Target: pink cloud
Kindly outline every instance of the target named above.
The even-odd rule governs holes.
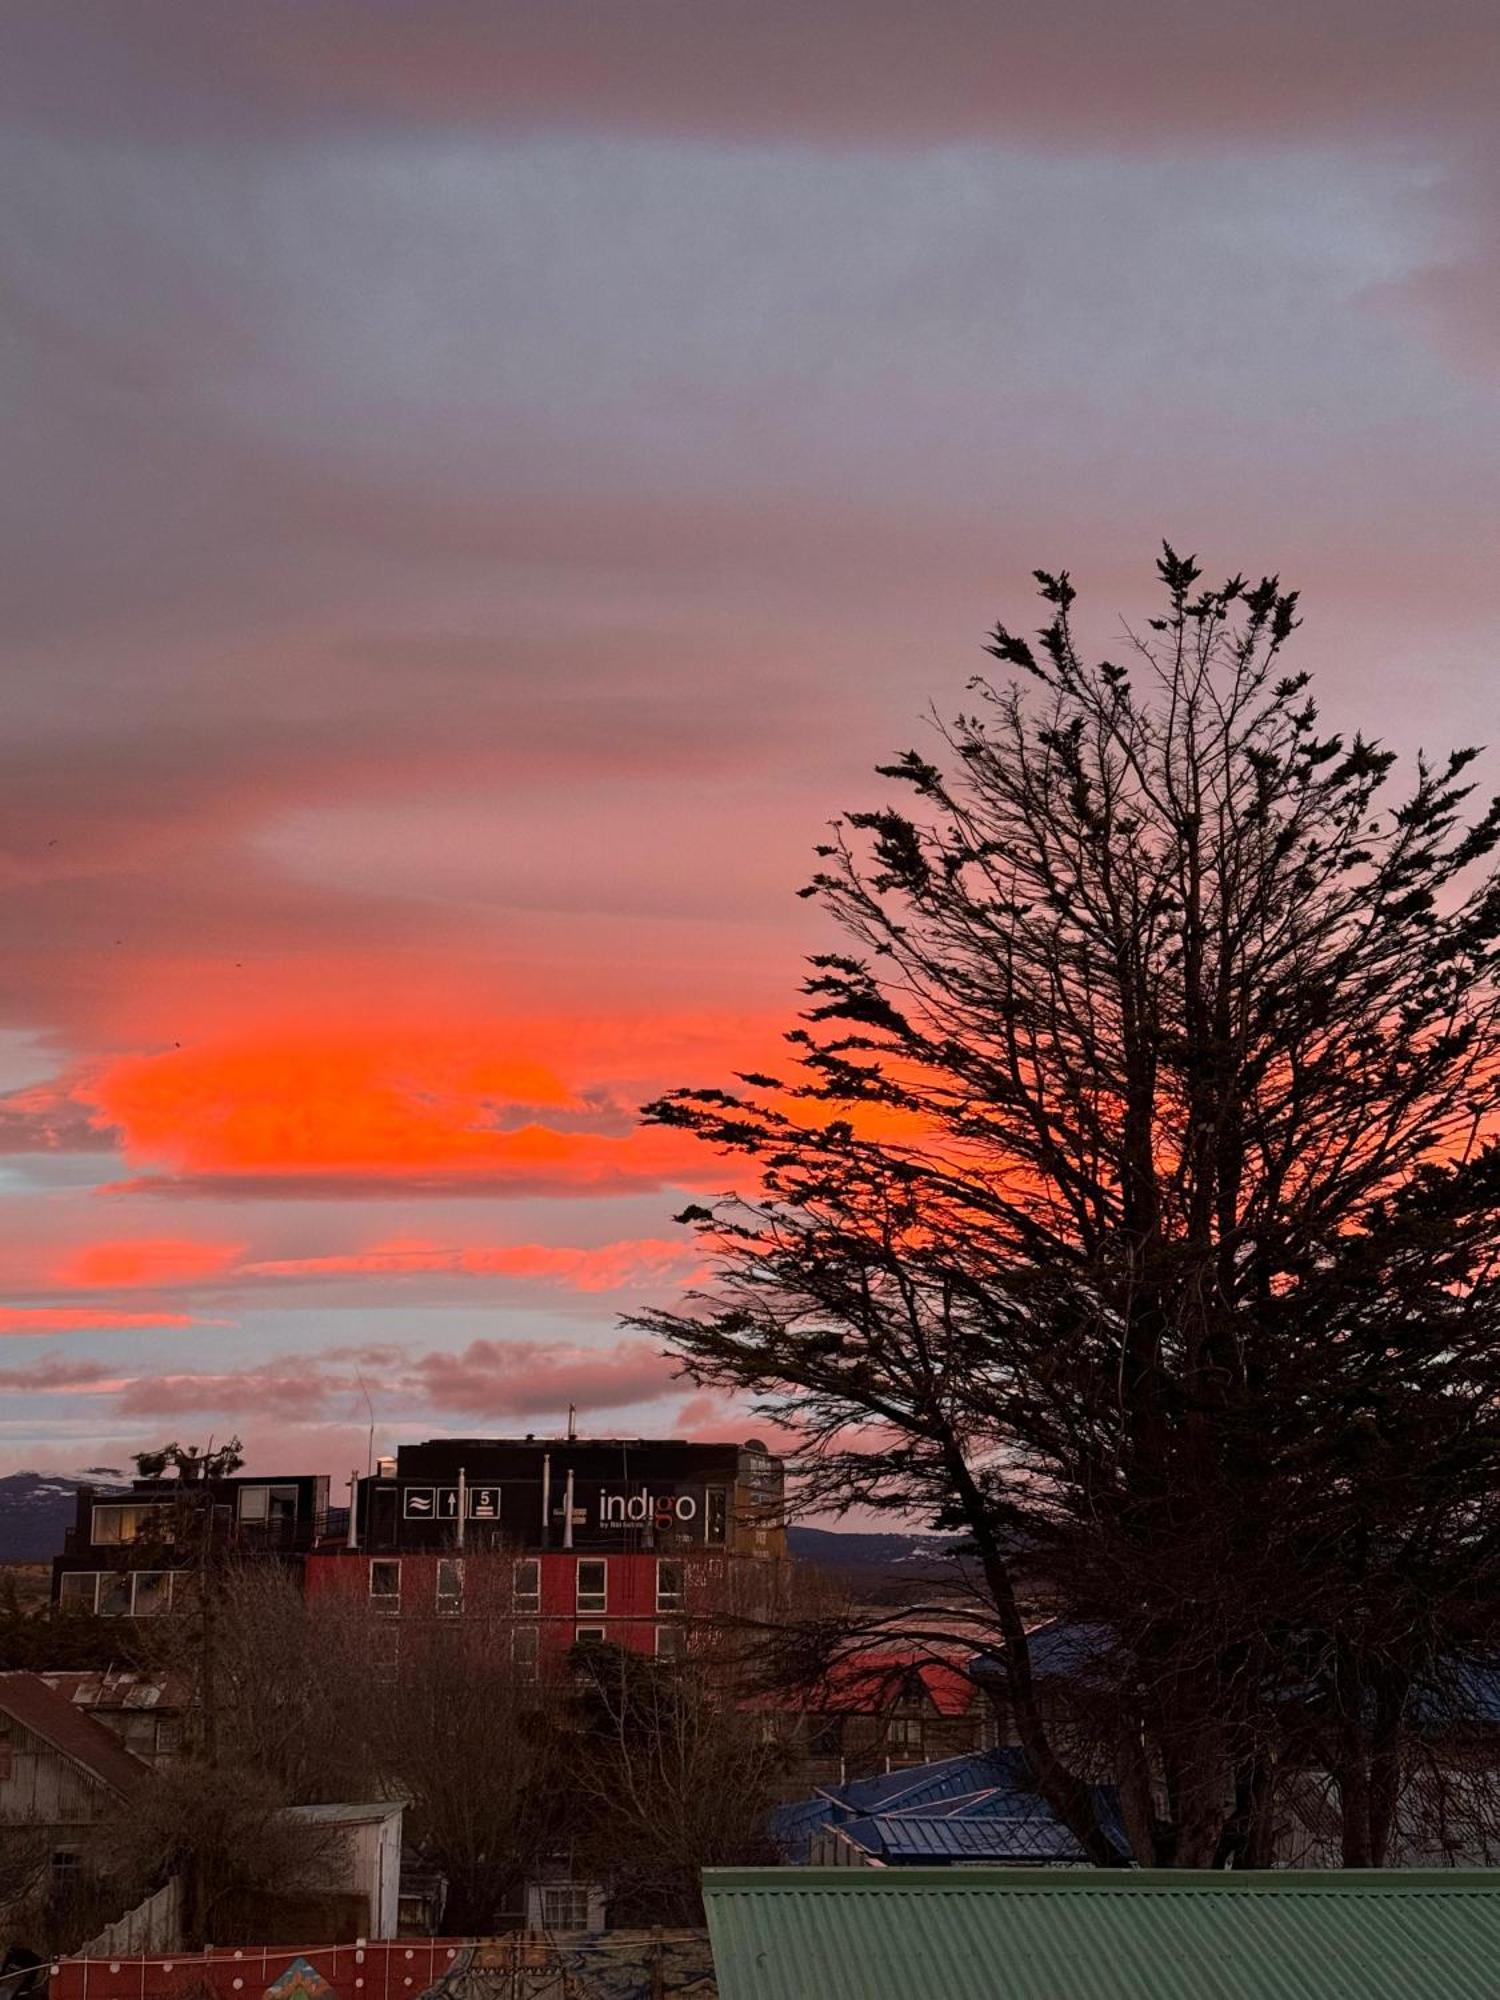
[[[553,1283],[582,1292],[603,1292],[635,1286],[681,1282],[701,1261],[700,1253],[685,1240],[646,1239],[617,1242],[589,1249],[530,1244],[489,1247],[449,1248],[421,1243],[380,1245],[361,1251],[318,1257],[264,1260],[240,1265],[238,1275],[245,1277],[300,1278],[328,1276],[365,1276],[395,1278],[439,1273]]]
[[[0,1335],[45,1335],[84,1332],[170,1329],[191,1327],[207,1323],[183,1312],[123,1311],[82,1307],[39,1307],[0,1307]]]
[[[84,1246],[63,1261],[54,1272],[55,1285],[61,1290],[86,1289],[106,1290],[187,1285],[221,1275],[234,1265],[244,1246],[205,1243],[177,1237],[107,1241]]]

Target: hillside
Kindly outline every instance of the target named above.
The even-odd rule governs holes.
[[[47,1562],[62,1549],[65,1533],[75,1520],[75,1494],[83,1480],[72,1476],[24,1471],[0,1478],[0,1562]],[[91,1483],[106,1487],[112,1483],[106,1473]]]

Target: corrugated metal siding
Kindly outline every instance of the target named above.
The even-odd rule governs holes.
[[[1163,1872],[905,1870],[708,1871],[704,1890],[722,2000],[1059,2000],[1364,2000],[1486,2000],[1500,1992],[1500,1876],[1416,1873],[1205,1875]]]

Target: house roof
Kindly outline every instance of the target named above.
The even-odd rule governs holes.
[[[1079,1844],[1031,1787],[1021,1750],[1004,1747],[826,1787],[810,1800],[779,1808],[772,1818],[772,1836],[785,1860],[805,1863],[818,1833],[836,1829],[847,1842],[879,1860],[906,1862],[927,1859],[1008,1862],[1071,1862],[1083,1859]],[[1122,1854],[1129,1852],[1114,1789],[1100,1785],[1094,1791],[1101,1824]]]
[[[47,1671],[38,1675],[50,1689],[77,1707],[108,1710],[177,1709],[187,1706],[192,1689],[186,1676],[166,1673],[147,1673],[112,1668],[108,1671],[92,1670]]]
[[[1221,2000],[1445,2000],[1492,1991],[1500,1946],[1500,1871],[1214,1872],[1205,1870],[837,1869],[705,1870],[704,1896],[721,2000],[909,2000],[990,2000],[1001,1987],[1010,2000],[1200,2000],[1205,1992]]]
[[[0,1671],[0,1709],[102,1785],[123,1797],[153,1776],[150,1766],[125,1748],[116,1736],[61,1694],[53,1691],[40,1676],[28,1672]]]

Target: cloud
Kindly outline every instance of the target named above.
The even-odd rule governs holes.
[[[243,1245],[213,1244],[175,1238],[145,1238],[92,1243],[67,1256],[52,1273],[53,1282],[59,1290],[109,1290],[186,1286],[220,1276],[232,1269],[243,1252]]]
[[[669,1392],[677,1365],[642,1342],[626,1340],[607,1350],[562,1343],[477,1340],[458,1353],[435,1351],[397,1358],[386,1348],[341,1350],[321,1356],[277,1358],[252,1368],[214,1372],[168,1372],[130,1379],[119,1391],[116,1408],[124,1415],[217,1413],[237,1426],[274,1415],[306,1423],[348,1413],[351,1400],[361,1402],[368,1390],[385,1421],[426,1411],[500,1420],[564,1414],[570,1404],[589,1413],[651,1403]]]
[[[247,1278],[292,1278],[360,1276],[395,1278],[443,1274],[550,1283],[586,1293],[682,1281],[702,1259],[694,1245],[683,1240],[647,1239],[612,1243],[588,1249],[534,1244],[456,1248],[427,1244],[392,1244],[348,1253],[317,1257],[267,1260],[242,1264],[237,1275]]]
[[[155,1311],[123,1311],[101,1308],[58,1306],[28,1306],[24,1307],[0,1307],[0,1335],[40,1335],[186,1328],[207,1323],[191,1315],[179,1312]]]
[[[709,1164],[705,1150],[679,1133],[640,1126],[624,1117],[620,1089],[595,1082],[575,1092],[547,1062],[524,1055],[525,1033],[514,1026],[450,1024],[411,1029],[364,1018],[343,1026],[250,1029],[236,1036],[106,1063],[77,1088],[91,1102],[95,1119],[117,1133],[126,1159],[142,1172],[130,1191],[144,1191],[156,1180],[174,1194],[198,1186],[297,1188],[341,1193],[392,1188],[451,1193],[471,1184],[499,1191],[594,1195],[701,1182]],[[585,1045],[574,1059],[596,1060],[601,1052]]]

